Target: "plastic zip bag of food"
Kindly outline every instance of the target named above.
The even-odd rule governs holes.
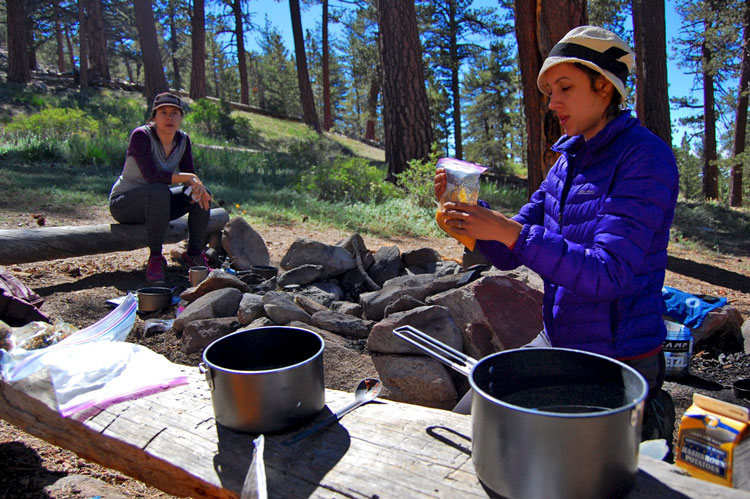
[[[437,163],[437,168],[442,168],[446,171],[447,179],[447,186],[445,192],[439,200],[439,205],[436,215],[436,220],[440,228],[467,247],[470,251],[474,250],[476,240],[465,235],[454,232],[446,223],[446,218],[442,212],[445,202],[451,202],[473,204],[477,204],[479,193],[479,177],[487,168],[482,166],[453,158],[441,158]]]

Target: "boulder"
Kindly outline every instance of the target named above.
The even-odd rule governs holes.
[[[267,246],[263,239],[249,224],[244,218],[237,217],[230,220],[224,227],[222,235],[222,247],[230,258],[233,268],[237,270],[249,270],[252,265],[269,265],[270,258]]]
[[[263,299],[262,295],[250,293],[244,293],[238,307],[237,317],[241,325],[247,325],[259,318],[264,316],[265,312],[262,299]]]
[[[692,332],[695,347],[699,347],[703,344],[712,341],[715,337],[720,336],[729,335],[726,339],[739,345],[743,345],[744,341],[742,332],[743,322],[741,314],[737,309],[726,304],[725,306],[709,311],[698,328],[693,329]]]
[[[426,355],[422,350],[418,349],[392,333],[395,328],[406,325],[411,326],[457,350],[463,351],[463,341],[461,332],[454,321],[449,310],[445,307],[431,305],[421,307],[407,311],[395,313],[375,324],[371,329],[367,344],[368,351],[389,354],[396,353]]]
[[[451,378],[447,370],[439,361],[423,356],[393,355],[379,355],[372,358],[379,377],[391,394],[389,398],[393,400],[442,409],[452,409],[458,401],[458,394]]]
[[[744,352],[750,353],[750,319],[745,320],[741,328],[741,332],[743,337],[744,348]]]
[[[333,302],[341,299],[343,292],[339,286],[332,282],[317,282],[312,284],[296,288],[293,292],[293,296],[303,296],[313,300],[326,307],[329,307]]]
[[[344,248],[356,258],[355,245],[358,249],[363,269],[366,270],[370,268],[374,262],[374,257],[367,248],[360,234],[356,233],[337,243],[337,246],[340,246]]]
[[[283,287],[294,284],[303,285],[309,284],[315,282],[323,273],[323,265],[304,264],[279,274],[277,282],[279,287]]]
[[[338,312],[350,315],[355,317],[362,318],[363,310],[360,304],[347,301],[336,301],[331,304],[330,309]]]
[[[330,310],[329,308],[309,297],[304,295],[295,295],[293,298],[294,303],[311,315],[315,314],[317,312]]]
[[[444,276],[437,278],[430,274],[421,275],[409,275],[396,277],[385,282],[381,290],[360,294],[360,302],[363,306],[364,316],[368,319],[377,321],[383,318],[387,307],[407,295],[424,302],[428,296],[459,286],[460,274]]]
[[[331,246],[317,241],[301,238],[293,242],[289,249],[282,259],[280,265],[282,269],[287,270],[306,264],[321,265],[323,268],[321,278],[342,274],[356,267],[356,262],[354,257],[344,248],[340,246]]]
[[[264,294],[262,299],[265,312],[269,319],[276,325],[285,325],[293,321],[298,321],[310,323],[311,316],[301,308],[294,303],[291,299],[281,292],[271,292]]]
[[[374,322],[357,318],[352,316],[331,310],[317,311],[312,315],[311,322],[315,326],[328,331],[350,337],[361,338],[367,338]]]
[[[241,325],[236,317],[221,317],[221,318],[194,320],[185,325],[181,339],[181,349],[187,354],[198,352],[202,350],[215,340],[220,338],[236,330]]]
[[[433,274],[437,277],[445,276],[459,273],[462,269],[460,265],[456,262],[448,260],[444,261],[437,262],[433,264],[428,264],[427,268],[428,272]]]
[[[368,269],[368,273],[373,280],[379,285],[383,286],[385,282],[399,275],[404,266],[400,256],[400,249],[396,246],[385,246],[378,249],[373,255],[374,261],[373,265]]]
[[[384,311],[384,316],[387,317],[391,314],[408,310],[427,305],[421,301],[414,297],[408,295],[404,295],[399,298],[387,306]]]
[[[476,360],[495,352],[522,346],[532,340],[542,329],[542,292],[533,289],[521,281],[500,275],[488,275],[461,287],[431,296],[426,299],[426,303],[440,305],[448,309],[459,329],[463,332],[464,352]]]
[[[175,320],[172,327],[180,333],[188,323],[196,320],[236,316],[243,294],[240,290],[233,288],[224,288],[205,294],[189,304]]]
[[[268,327],[277,325],[271,320],[267,317],[263,316],[256,319],[249,324],[239,329],[243,330],[252,329],[262,327]]]
[[[413,250],[406,251],[401,254],[401,258],[405,266],[410,267],[416,266],[426,270],[429,265],[441,261],[440,255],[436,250],[426,247]]]
[[[219,269],[210,272],[208,276],[195,287],[188,288],[180,294],[180,298],[188,302],[192,302],[206,294],[219,289],[230,288],[234,288],[239,290],[244,293],[252,291],[250,287],[234,275]]]

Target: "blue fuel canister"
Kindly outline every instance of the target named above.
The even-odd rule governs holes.
[[[667,331],[667,335],[662,347],[666,361],[666,378],[679,378],[689,374],[690,359],[692,354],[693,338],[691,330],[685,325],[666,320],[664,321]]]

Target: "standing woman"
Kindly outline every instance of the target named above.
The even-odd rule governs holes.
[[[181,255],[181,263],[188,265],[207,265],[203,251],[209,219],[211,196],[200,179],[195,173],[189,136],[179,129],[184,113],[183,104],[179,97],[169,93],[162,93],[155,96],[149,122],[133,130],[130,137],[122,173],[112,187],[109,197],[110,212],[115,220],[121,223],[146,223],[150,255],[146,270],[146,280],[152,283],[165,283],[166,260],[162,255],[162,247],[169,222],[188,213],[188,224],[189,234],[187,251]],[[171,184],[182,184],[171,188]]]
[[[644,416],[643,439],[662,438],[671,443],[675,412],[670,396],[661,389],[665,374],[665,362],[661,347],[667,333],[662,318],[665,308],[661,293],[664,281],[669,237],[678,191],[678,173],[672,149],[620,107],[626,92],[625,81],[634,64],[633,53],[626,43],[609,31],[595,26],[581,26],[570,31],[551,51],[537,78],[538,88],[549,97],[549,108],[554,111],[565,133],[551,149],[561,155],[529,202],[511,219],[482,203],[476,205],[445,203],[444,213],[448,225],[458,233],[477,239],[477,247],[496,268],[507,270],[524,264],[544,279],[543,316],[544,329],[530,346],[548,346],[578,349],[605,355],[631,365],[645,377],[650,389]],[[446,172],[437,170],[434,191],[439,199],[446,188]]]

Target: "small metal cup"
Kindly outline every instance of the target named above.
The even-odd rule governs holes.
[[[209,273],[209,269],[205,266],[194,266],[189,268],[188,275],[191,286],[195,287],[207,277]]]

